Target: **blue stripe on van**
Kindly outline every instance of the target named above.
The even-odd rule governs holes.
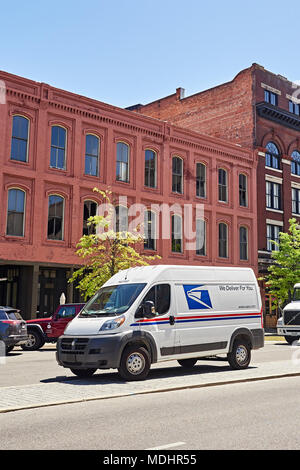
[[[241,316],[235,316],[227,315],[222,317],[218,317],[200,318],[198,317],[186,319],[176,319],[176,316],[175,319],[175,323],[179,323],[198,322],[221,320],[225,320],[246,319],[250,319],[261,318],[261,314],[257,314],[253,315],[254,314],[245,315],[245,314]],[[153,321],[145,320],[141,320],[139,321],[134,323],[129,326],[152,325],[169,324],[169,320],[165,320],[161,321],[162,320]]]

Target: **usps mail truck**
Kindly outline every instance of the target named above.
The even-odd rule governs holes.
[[[57,348],[57,361],[62,367],[70,368],[73,373],[81,377],[88,377],[98,369],[116,368],[123,379],[130,380],[141,380],[147,377],[151,364],[161,361],[176,359],[181,366],[187,368],[193,367],[199,358],[225,354],[231,367],[235,369],[243,369],[249,366],[252,350],[264,347],[264,333],[262,321],[262,308],[259,288],[253,270],[248,268],[157,265],[127,269],[111,277],[73,320],[68,325],[63,335],[59,338]]]

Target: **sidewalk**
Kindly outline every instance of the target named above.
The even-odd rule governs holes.
[[[217,361],[216,364],[200,362],[192,370],[186,371],[180,367],[156,364],[151,368],[148,378],[141,382],[123,382],[115,372],[99,372],[89,379],[79,379],[75,377],[57,377],[41,383],[33,385],[6,387],[1,388],[0,403],[0,413],[19,410],[86,401],[137,395],[137,394],[154,393],[174,390],[222,385],[243,382],[292,376],[300,376],[300,364],[290,361],[269,362],[256,364],[252,363],[248,369],[240,371],[231,370],[226,362]]]

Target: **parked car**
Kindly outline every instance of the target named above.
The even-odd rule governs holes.
[[[28,320],[27,322],[28,341],[22,345],[23,350],[38,350],[46,343],[54,343],[57,341],[58,337],[62,335],[67,325],[80,311],[84,305],[83,303],[71,303],[58,306],[55,312],[51,317]]]
[[[26,323],[20,314],[20,311],[14,308],[6,306],[0,306],[0,339],[5,345],[6,353],[10,352],[16,344],[21,345],[28,340],[27,329]]]

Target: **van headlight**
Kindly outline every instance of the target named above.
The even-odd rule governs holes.
[[[110,319],[112,320],[107,320],[102,326],[99,331],[110,330],[111,330],[115,329],[119,327],[123,324],[125,320],[125,316],[121,316],[121,317]]]

